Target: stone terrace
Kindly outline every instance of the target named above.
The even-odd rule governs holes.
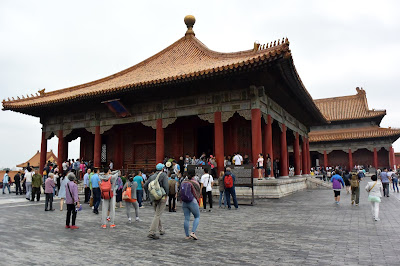
[[[140,216],[143,222],[128,224],[124,208],[116,211],[116,229],[100,229],[100,216],[93,215],[87,204],[78,215],[77,222],[81,229],[73,231],[64,228],[66,211],[44,212],[44,201],[32,203],[14,195],[1,195],[0,200],[0,248],[2,252],[1,265],[105,265],[109,264],[152,265],[158,264],[173,265],[205,264],[216,265],[236,264],[245,265],[398,265],[400,260],[398,249],[400,243],[397,232],[400,219],[399,193],[394,194],[389,198],[384,198],[381,205],[380,222],[373,221],[370,212],[370,205],[366,200],[367,194],[364,190],[366,180],[361,183],[360,207],[350,206],[350,195],[343,195],[340,207],[334,204],[332,191],[327,189],[305,190],[284,198],[273,200],[258,200],[255,206],[240,206],[239,210],[214,209],[213,213],[201,213],[200,225],[197,232],[199,241],[184,240],[183,225],[183,214],[179,204],[177,213],[166,213],[162,216],[167,233],[158,240],[151,240],[146,237],[153,213],[150,206],[140,210]]]

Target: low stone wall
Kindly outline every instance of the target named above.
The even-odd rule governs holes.
[[[291,194],[301,190],[307,189],[307,177],[292,177],[290,178],[284,178],[269,180],[254,180],[254,194],[255,198],[280,198]],[[236,187],[236,194],[238,198],[246,198],[250,199],[252,195],[251,188],[245,187]],[[213,193],[215,195],[219,195],[219,191],[218,188],[214,188]]]

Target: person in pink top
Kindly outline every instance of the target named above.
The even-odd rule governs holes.
[[[74,173],[69,173],[67,177],[70,181],[65,185],[66,197],[67,213],[66,220],[66,224],[65,228],[76,229],[80,228],[79,227],[75,225],[76,218],[77,214],[77,212],[76,208],[80,208],[80,206],[78,194],[78,188],[76,184],[74,183],[75,177]],[[72,212],[72,224],[70,227],[71,214]]]
[[[48,177],[45,182],[45,198],[46,196],[45,205],[45,211],[54,211],[53,206],[53,193],[55,185],[54,179],[54,175],[53,173],[49,173]],[[49,210],[48,206],[50,202],[50,208]]]

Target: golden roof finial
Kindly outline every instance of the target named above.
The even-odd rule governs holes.
[[[194,16],[192,15],[187,15],[186,17],[185,15],[184,21],[188,29],[187,30],[185,34],[185,36],[187,36],[191,35],[195,36],[195,34],[193,30],[193,25],[195,24],[195,20],[196,21]]]

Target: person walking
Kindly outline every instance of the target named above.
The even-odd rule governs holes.
[[[53,206],[53,193],[55,185],[54,178],[54,174],[49,172],[48,177],[45,182],[45,211],[54,211]]]
[[[350,181],[352,176],[347,169],[346,171],[345,169],[345,175],[344,173],[343,178],[345,185],[347,194],[350,194],[351,190],[351,186]]]
[[[32,193],[32,177],[33,175],[32,168],[28,167],[25,172],[24,177],[22,181],[22,183],[25,183],[26,193],[26,199],[29,201]]]
[[[375,221],[379,221],[379,203],[381,202],[381,198],[383,193],[383,186],[380,180],[379,181],[376,175],[372,175],[371,178],[372,181],[367,184],[366,188],[365,188],[368,193],[368,201],[371,202],[371,206],[372,216]]]
[[[222,208],[222,201],[224,205],[224,209],[226,207],[224,195],[224,189],[225,191],[224,183],[223,179],[225,174],[224,171],[221,171],[219,175],[218,181],[219,193],[220,193],[219,200],[219,208]]]
[[[172,178],[172,176],[171,175],[168,179],[169,192],[168,196],[168,200],[169,212],[176,212],[176,201],[178,190],[178,182],[175,173]]]
[[[209,174],[209,172],[208,168],[204,168],[204,173],[201,178],[200,180],[202,196],[203,198],[203,205],[204,211],[206,211],[207,205],[207,196],[209,201],[210,207],[209,212],[212,212],[213,203],[212,198],[212,193],[213,179],[212,175]]]
[[[344,188],[345,186],[344,182],[343,180],[339,173],[340,173],[339,170],[335,170],[335,175],[333,175],[330,181],[332,182],[332,186],[334,193],[335,202],[338,206],[340,203],[340,191],[343,185]]]
[[[31,201],[34,201],[36,194],[36,196],[37,201],[40,201],[40,197],[41,191],[40,187],[42,186],[43,182],[42,176],[40,174],[36,173],[35,173],[32,178],[32,194]]]
[[[380,174],[380,178],[382,183],[383,189],[383,197],[389,197],[389,187],[390,181],[388,176],[388,172],[387,168],[384,168],[382,172]]]
[[[98,214],[99,214],[98,209],[100,204],[101,198],[100,182],[99,173],[99,169],[97,168],[93,171],[95,172],[91,178],[90,177],[90,182],[92,187],[93,201],[93,213]]]
[[[165,233],[164,229],[162,225],[161,216],[166,206],[167,195],[169,194],[168,178],[167,173],[163,172],[164,164],[158,163],[156,166],[156,171],[153,175],[149,177],[145,183],[144,187],[146,192],[149,196],[153,206],[155,213],[153,220],[150,227],[148,237],[152,239],[159,239],[159,236],[156,235],[156,230],[159,230],[160,235],[164,235]],[[162,195],[161,199],[156,200],[153,195],[149,190],[149,185],[152,181],[157,179],[158,178],[159,187],[164,189],[164,195]]]
[[[184,228],[186,239],[199,240],[195,233],[199,224],[200,220],[199,200],[200,196],[200,187],[199,183],[195,179],[195,171],[190,171],[187,178],[184,179],[180,187],[180,197],[182,201],[182,207],[184,214]],[[193,214],[194,218],[191,232],[189,235],[190,219],[191,214]]]
[[[21,180],[20,171],[18,171],[16,175],[14,177],[14,181],[16,189],[16,194],[17,196],[19,192],[21,196],[22,195],[21,184]]]
[[[124,183],[123,191],[126,191],[128,187],[131,189],[131,195],[130,199],[125,199],[126,205],[126,213],[128,218],[128,222],[130,223],[132,222],[132,218],[130,213],[131,207],[133,207],[135,211],[135,219],[136,223],[141,221],[139,217],[139,206],[137,200],[137,188],[138,184],[132,179],[134,179],[131,174],[125,184]]]
[[[3,191],[5,191],[5,187],[9,188],[8,189],[9,194],[11,193],[10,190],[10,178],[8,174],[9,172],[9,170],[6,170],[6,173],[4,174],[3,181],[3,185],[2,194],[7,194]]]
[[[138,205],[139,203],[139,208],[144,208],[143,204],[142,206],[143,194],[143,189],[144,181],[141,170],[140,172],[139,170],[137,174],[133,179],[133,181],[137,183],[136,193],[137,197]]]
[[[70,180],[69,181],[65,186],[66,194],[66,201],[67,209],[66,220],[66,224],[65,228],[75,229],[79,229],[79,228],[76,224],[77,208],[80,208],[80,206],[78,194],[78,188],[74,181],[75,180],[75,176],[73,173],[69,173],[66,179]],[[71,213],[72,215],[72,223],[70,227],[71,217]]]
[[[63,173],[60,179],[60,189],[58,195],[58,196],[60,199],[60,211],[64,211],[63,210],[64,201],[66,197],[66,185],[69,181],[68,177],[67,176],[66,177],[67,173]]]
[[[98,175],[101,181],[100,187],[102,199],[102,228],[106,228],[107,221],[111,222],[110,228],[116,228],[115,221],[115,215],[116,197],[117,183],[117,179],[120,173],[118,170],[112,172],[109,169],[106,174],[102,173]],[[111,184],[106,184],[109,182]]]
[[[353,174],[350,181],[351,185],[351,202],[352,206],[355,202],[355,206],[357,206],[359,205],[359,201],[360,189],[359,184],[361,180],[360,175],[354,174]]]
[[[235,188],[235,175],[231,173],[231,168],[229,167],[227,167],[223,180],[225,189],[225,204],[229,205],[228,206],[228,210],[232,210],[231,209],[230,197],[232,196],[233,204],[234,202],[235,209],[239,209],[236,197]]]
[[[398,177],[397,173],[394,172],[391,177],[392,179],[393,187],[393,191],[396,192],[396,187],[397,189],[397,193],[399,193],[398,182]]]

